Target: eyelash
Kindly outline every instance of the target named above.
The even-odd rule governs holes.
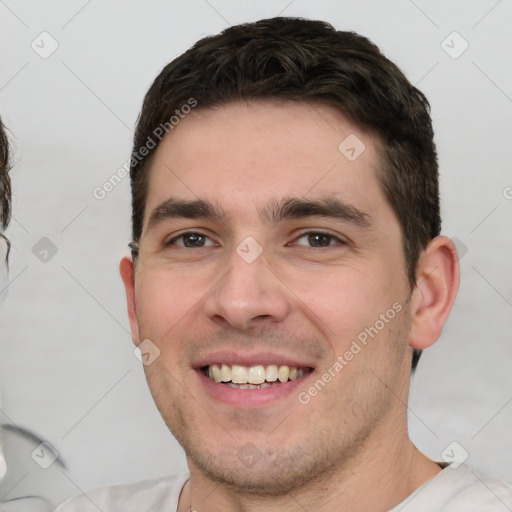
[[[306,231],[295,237],[293,241],[287,244],[287,246],[294,245],[300,245],[295,242],[305,237],[313,235],[320,235],[330,237],[330,241],[335,241],[334,245],[330,243],[326,246],[315,247],[309,246],[309,248],[327,248],[332,247],[335,245],[347,245],[347,242],[328,232],[310,230],[312,231]],[[163,244],[167,247],[176,244],[177,241],[191,235],[196,235],[207,238],[212,242],[214,246],[220,245],[216,243],[207,235],[198,231],[187,231],[171,238]],[[194,247],[187,247],[183,244],[178,246],[184,249],[191,249]],[[203,248],[206,246],[199,246],[198,248]],[[210,247],[213,245],[208,245],[205,247]]]
[[[174,245],[177,240],[184,239],[186,236],[195,235],[209,239],[211,241],[213,241],[209,236],[205,234],[198,231],[187,231],[175,236],[169,240],[164,243],[164,246],[169,246]],[[189,249],[189,247],[187,247],[183,244],[178,246],[184,249]],[[217,244],[214,242],[215,245],[219,245]],[[203,247],[199,247],[197,248],[201,248]]]
[[[330,241],[334,241],[336,244],[330,244],[326,246],[316,247],[307,246],[310,248],[325,248],[332,247],[336,245],[346,245],[346,242],[339,238],[339,237],[328,232],[320,231],[308,231],[304,232],[294,239],[293,243],[296,244],[296,242],[302,238],[311,236],[312,235],[321,235],[330,238]]]

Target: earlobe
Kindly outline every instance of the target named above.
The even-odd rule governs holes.
[[[132,339],[133,343],[138,346],[140,342],[138,325],[136,311],[135,297],[134,266],[131,257],[126,256],[122,258],[120,265],[120,274],[124,284],[127,302],[128,315],[130,324]]]
[[[412,322],[409,343],[413,348],[422,349],[429,347],[440,337],[442,330],[452,308],[459,285],[459,265],[456,248],[451,239],[444,236],[440,236],[433,239],[428,245],[421,256],[418,266],[416,286],[412,298]]]

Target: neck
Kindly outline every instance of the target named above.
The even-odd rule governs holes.
[[[266,496],[243,493],[210,480],[189,459],[190,479],[180,497],[178,512],[187,512],[191,509],[200,512],[250,512],[257,511],[290,512],[299,509],[329,512],[348,510],[352,512],[386,512],[401,502],[415,490],[441,471],[440,467],[416,449],[410,440],[405,427],[401,429],[395,423],[385,427],[377,428],[361,447],[356,456],[338,465],[295,492],[280,496]],[[387,440],[383,447],[382,439]]]

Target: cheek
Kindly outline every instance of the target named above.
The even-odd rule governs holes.
[[[390,341],[396,340],[399,346],[403,346],[403,335],[398,333],[400,325],[404,322],[404,303],[405,296],[400,280],[392,280],[392,274],[381,270],[377,272],[368,265],[363,270],[352,266],[338,267],[335,272],[331,267],[329,272],[310,275],[296,273],[291,287],[299,299],[296,304],[302,315],[308,317],[310,323],[320,330],[332,348],[332,357],[347,355],[347,361],[357,359],[357,364],[350,363],[350,374],[358,368],[364,368],[370,360],[388,360],[397,344]],[[348,375],[347,370],[343,372]]]
[[[161,269],[154,271],[149,269],[141,271],[136,284],[136,309],[140,328],[146,336],[152,336],[158,340],[170,335],[171,331],[183,329],[187,324],[195,308],[200,307],[202,300],[205,296],[207,290],[201,280],[190,275],[184,276],[183,273],[166,271]]]
[[[379,278],[366,267],[363,271],[352,267],[332,267],[323,272],[315,272],[314,274],[298,273],[289,276],[290,287],[297,298],[298,307],[302,309],[304,314],[318,320],[314,323],[323,325],[326,336],[345,339],[349,335],[353,335],[378,319],[380,313],[384,313],[395,301],[392,297],[398,295],[397,291],[393,290],[391,283]]]

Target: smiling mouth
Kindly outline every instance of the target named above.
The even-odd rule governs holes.
[[[289,382],[303,377],[306,373],[310,373],[314,369],[307,367],[302,367],[270,365],[259,365],[247,367],[248,366],[221,364],[213,364],[200,368],[206,377],[215,382],[223,384],[236,389],[261,389]]]

